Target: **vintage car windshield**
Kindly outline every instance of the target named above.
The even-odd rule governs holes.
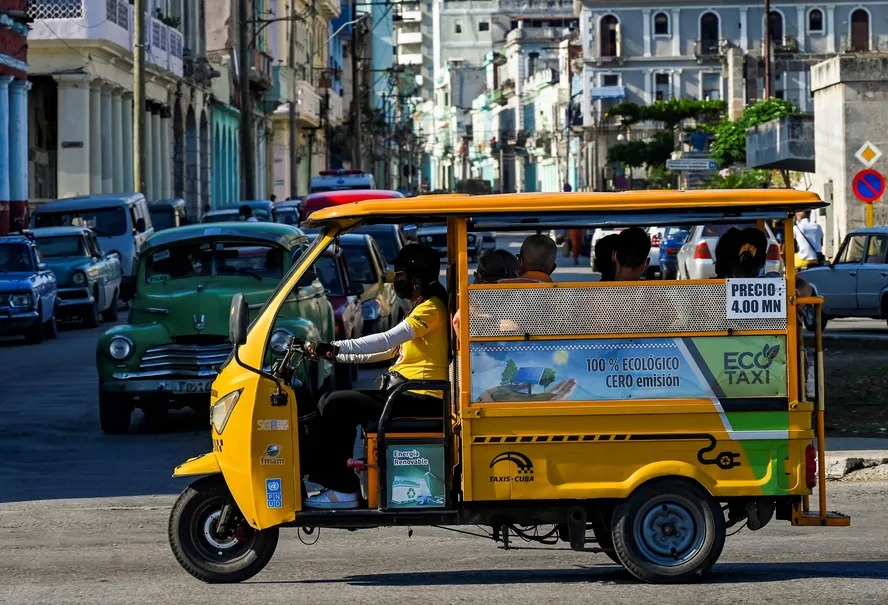
[[[35,214],[35,227],[70,226],[86,227],[93,230],[97,236],[102,237],[118,236],[127,233],[127,222],[124,208],[120,207],[110,207],[68,212],[42,212]]]
[[[12,272],[20,272],[33,271],[33,265],[29,251],[28,246],[24,244],[6,244],[0,246],[0,270]]]
[[[165,209],[151,210],[150,214],[152,223],[156,231],[174,227],[174,219],[175,211],[166,207]]]
[[[46,257],[79,257],[86,256],[83,237],[79,235],[70,235],[66,236],[42,237],[37,239],[42,254]]]
[[[297,208],[287,208],[285,209],[278,209],[277,216],[277,222],[290,225],[297,226],[299,225],[299,214]]]
[[[321,255],[316,262],[314,269],[317,274],[319,279],[327,291],[329,296],[345,296],[345,289],[335,260],[332,256]]]
[[[352,283],[373,283],[377,281],[377,276],[369,255],[370,251],[368,247],[364,242],[358,245],[343,245],[342,247],[345,253],[347,270],[348,270],[349,278]]]
[[[390,263],[394,260],[398,253],[396,232],[392,229],[377,229],[367,230],[366,233],[370,234],[380,247],[386,260]],[[360,233],[362,230],[358,230]]]
[[[222,241],[202,241],[169,246],[151,251],[147,254],[145,276],[146,282],[153,283],[186,278],[217,276],[251,276],[258,279],[269,279],[280,280],[283,275],[284,250],[277,246],[250,242]]]

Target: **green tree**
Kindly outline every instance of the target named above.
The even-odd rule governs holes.
[[[731,172],[723,176],[720,174],[713,175],[707,183],[700,188],[711,189],[740,189],[761,188],[767,185],[770,180],[770,175],[768,171],[764,170],[745,170],[740,172]]]
[[[515,362],[511,359],[509,359],[504,370],[502,374],[501,381],[501,385],[509,385],[513,384],[518,372],[518,368]]]
[[[686,119],[693,119],[698,122],[716,122],[721,119],[726,109],[726,102],[719,100],[713,101],[669,98],[669,100],[657,101],[647,106],[643,106],[633,103],[623,103],[616,105],[609,110],[608,115],[619,116],[624,127],[640,122],[649,121],[662,122],[669,129]]]
[[[715,129],[715,138],[711,146],[712,157],[722,166],[726,166],[737,163],[746,163],[746,133],[747,129],[774,119],[797,113],[797,109],[791,102],[781,99],[773,98],[766,101],[762,100],[751,106],[746,108],[737,120],[725,120]]]
[[[554,382],[556,377],[556,373],[554,369],[548,367],[544,369],[544,370],[538,383],[545,388],[546,388]]]

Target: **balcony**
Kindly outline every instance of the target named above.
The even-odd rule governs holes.
[[[725,55],[731,43],[727,40],[708,39],[706,40],[697,40],[694,44],[694,54],[699,64],[705,61],[718,61]]]
[[[747,130],[746,139],[747,167],[797,171],[814,173],[815,169],[814,146],[814,120],[812,114],[797,114],[769,121]]]
[[[264,97],[264,101],[273,109],[277,106],[292,101],[293,95],[295,76],[293,69],[288,66],[280,65],[274,65],[272,69],[272,85],[271,89],[267,91]]]
[[[39,50],[42,42],[67,44],[78,41],[113,43],[129,55],[133,46],[134,26],[134,10],[128,0],[30,0],[28,14],[34,21],[28,38],[32,50]],[[145,23],[146,62],[181,77],[183,73],[183,36],[179,31],[146,14]]]
[[[249,80],[258,88],[265,90],[273,89],[273,64],[274,60],[272,56],[255,48],[251,48],[249,53],[250,65]]]
[[[327,118],[330,124],[335,125],[341,123],[344,118],[344,108],[342,96],[331,90],[329,93],[328,118]]]
[[[497,89],[487,93],[487,106],[492,107],[496,105],[505,105],[508,103],[508,99],[506,97],[502,88]]]
[[[422,44],[423,40],[423,32],[411,32],[400,30],[397,34],[397,44],[399,45]]]
[[[320,97],[311,84],[303,80],[297,80],[295,84],[296,112],[297,118],[301,123],[315,127],[320,126]]]
[[[422,53],[410,53],[408,54],[398,54],[397,60],[399,65],[422,65],[424,57]]]

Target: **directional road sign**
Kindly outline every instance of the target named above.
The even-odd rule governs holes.
[[[675,160],[673,159],[667,160],[666,165],[667,169],[677,171],[714,171],[716,168],[716,162],[713,160],[688,158]]]
[[[855,196],[861,201],[865,203],[870,204],[879,199],[885,191],[886,185],[884,177],[878,172],[872,169],[868,169],[859,172],[855,175],[852,181],[852,188]]]

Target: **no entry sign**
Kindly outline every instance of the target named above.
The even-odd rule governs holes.
[[[868,169],[858,172],[854,177],[852,183],[852,189],[856,197],[861,201],[865,203],[870,204],[879,199],[885,191],[886,185],[885,179],[877,170]]]

